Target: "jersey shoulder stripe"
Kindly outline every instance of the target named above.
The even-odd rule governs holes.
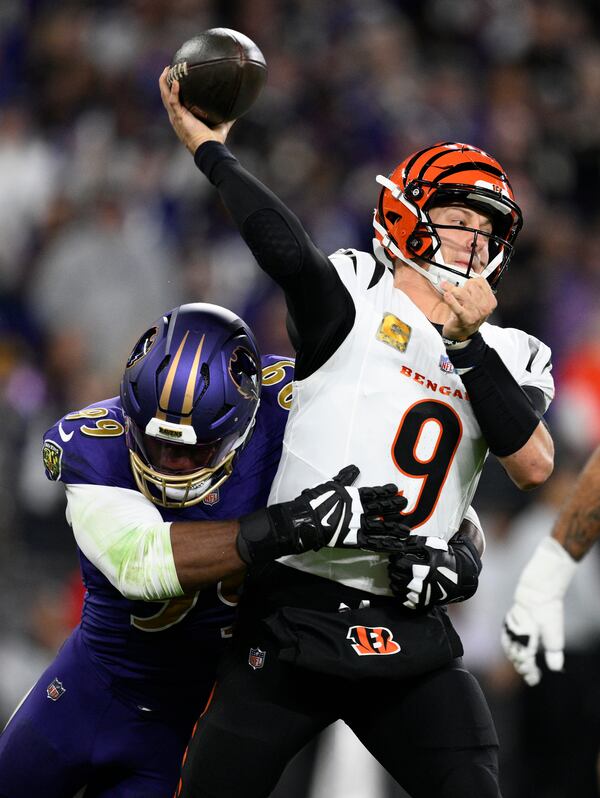
[[[352,249],[341,249],[330,255],[330,260],[355,302],[359,295],[374,288],[386,280],[393,282],[393,272],[368,253]]]
[[[552,374],[552,356],[550,348],[536,337],[516,328],[503,328],[485,322],[481,328],[481,332],[488,345],[494,348],[498,353],[519,384],[523,387],[529,386],[539,389],[543,393],[545,405],[544,412],[548,407],[554,396],[554,382]]]

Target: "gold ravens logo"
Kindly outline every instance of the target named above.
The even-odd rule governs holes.
[[[259,397],[261,380],[259,369],[252,353],[246,347],[240,346],[235,349],[231,355],[228,366],[229,375],[237,390],[245,399],[255,400]]]
[[[143,334],[135,345],[129,356],[128,360],[126,364],[126,368],[130,368],[147,354],[151,349],[157,337],[158,331],[158,327],[154,326]]]
[[[61,467],[63,451],[62,447],[50,440],[45,440],[43,444],[42,453],[43,463],[50,479],[55,481],[59,479],[61,474]]]

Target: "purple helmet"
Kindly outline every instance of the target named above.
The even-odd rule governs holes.
[[[130,463],[139,490],[154,503],[170,509],[195,505],[230,476],[236,457],[250,437],[260,400],[261,380],[260,357],[254,337],[248,326],[232,312],[216,305],[193,303],[175,308],[154,323],[139,339],[129,357],[121,384],[120,396],[127,423],[127,444],[130,450]]]

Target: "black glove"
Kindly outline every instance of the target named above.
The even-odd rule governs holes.
[[[248,565],[262,564],[288,554],[297,554],[327,546],[333,547],[370,548],[367,535],[381,533],[393,540],[397,549],[399,539],[406,537],[410,530],[401,523],[400,511],[406,506],[406,498],[397,495],[397,486],[391,483],[384,486],[355,488],[350,487],[359,474],[359,469],[353,464],[341,470],[332,480],[302,492],[296,499],[271,506],[240,518],[240,528],[237,539],[237,546],[241,559]]]
[[[473,542],[466,536],[457,533],[447,542],[440,537],[411,536],[403,543],[401,549],[390,555],[388,569],[391,589],[395,596],[401,600],[404,606],[412,610],[422,610],[434,605],[462,601],[468,599],[477,591],[478,577],[482,567],[480,556]]]

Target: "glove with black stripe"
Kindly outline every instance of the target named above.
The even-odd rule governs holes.
[[[407,609],[418,611],[424,610],[431,606],[463,601],[471,597],[477,590],[479,576],[482,566],[480,556],[472,540],[458,532],[447,542],[443,538],[412,535],[402,544],[401,550],[390,555],[388,568],[391,590]]]
[[[543,650],[547,668],[552,671],[562,671],[564,663],[564,597],[577,568],[577,562],[569,554],[559,541],[550,536],[540,542],[521,574],[515,591],[514,602],[505,617],[501,640],[505,654],[528,685],[535,686],[543,676],[536,658],[539,647]]]
[[[373,487],[351,488],[360,471],[355,465],[348,465],[329,481],[304,491],[295,500],[272,505],[241,518],[237,546],[241,558],[247,565],[255,565],[270,561],[288,554],[297,554],[324,547],[373,548],[368,539],[369,534],[386,534],[397,546],[398,540],[407,536],[410,531],[401,521],[400,511],[406,506],[406,498],[397,494],[397,486],[393,484]]]

